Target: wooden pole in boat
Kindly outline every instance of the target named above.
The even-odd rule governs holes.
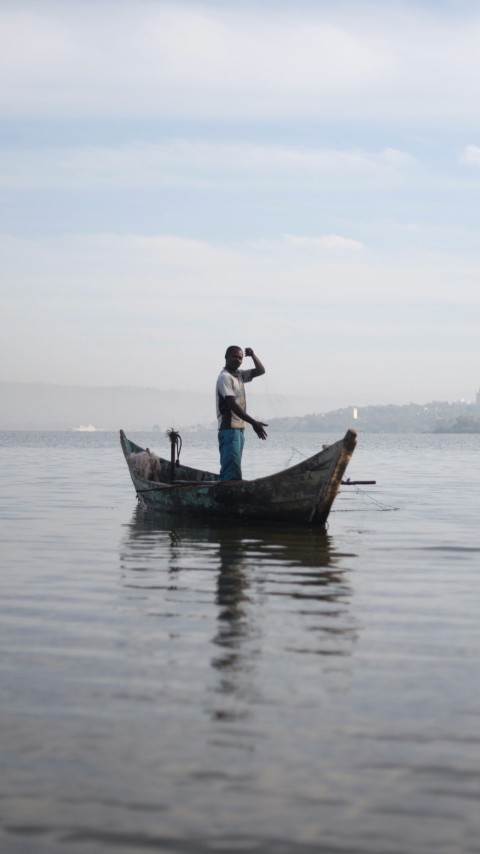
[[[170,438],[171,446],[171,465],[170,480],[172,484],[175,479],[175,439],[171,434]]]
[[[175,467],[179,465],[179,459],[182,441],[179,433],[172,428],[166,434],[170,440],[171,450],[171,460],[170,482],[174,484],[175,478]]]
[[[346,480],[342,480],[341,483],[343,485],[376,485],[376,480],[352,481],[348,477]]]

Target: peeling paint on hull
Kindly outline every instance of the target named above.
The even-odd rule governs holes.
[[[170,484],[170,462],[160,459],[160,482],[149,481],[139,475],[129,461],[129,455],[141,453],[144,449],[132,442],[120,431],[121,444],[138,498],[150,509],[165,513],[186,514],[197,517],[252,519],[316,525],[324,525],[327,519],[349,461],[356,445],[356,432],[349,429],[342,439],[297,465],[267,477],[236,482],[220,482],[217,474],[180,465],[176,470],[176,483]]]

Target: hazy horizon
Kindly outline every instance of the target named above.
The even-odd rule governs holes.
[[[33,383],[8,383],[0,381],[0,396],[3,404],[0,414],[0,430],[71,430],[90,425],[100,430],[150,430],[157,426],[161,431],[172,426],[183,429],[195,426],[215,430],[214,395],[209,393],[191,391],[188,395],[180,391],[132,386],[66,386],[41,382]],[[339,410],[346,411],[352,424],[367,408],[387,406],[392,401],[360,403],[354,400],[340,406],[322,407],[320,399],[268,394],[260,387],[252,384],[248,396],[248,409],[252,414],[270,423],[276,419],[333,413]],[[411,400],[399,406],[412,404],[423,405],[443,402],[450,406],[461,401],[434,401],[430,399],[416,402]]]
[[[418,0],[402,3],[339,0],[259,2],[140,0],[134,3],[7,0],[1,5],[0,162],[0,380],[75,385],[147,387],[211,393],[228,344],[254,347],[268,370],[255,393],[317,399],[319,412],[347,406],[474,399],[480,383],[478,364],[480,250],[477,221],[480,156],[478,105],[480,7],[465,2]]]
[[[392,399],[396,395],[387,393],[371,399],[357,394],[355,398],[349,399],[340,391],[328,397],[324,395],[310,396],[272,392],[270,387],[262,388],[261,382],[247,386],[248,398],[259,400],[263,398],[266,402],[273,395],[280,400],[284,399],[286,407],[295,405],[308,406],[312,404],[323,403],[329,400],[332,404],[329,408],[339,408],[393,405],[426,404],[436,401],[441,401],[447,403],[476,403],[476,394],[480,392],[480,388],[471,391],[469,396],[463,397],[458,394],[448,396],[438,397],[428,394],[417,399],[411,398],[396,401]],[[209,395],[214,402],[214,393],[211,389],[180,389],[173,387],[165,387],[135,383],[124,384],[120,383],[109,385],[102,383],[57,383],[46,380],[17,380],[0,379],[0,385],[18,385],[49,386],[68,389],[103,390],[122,390],[133,389],[141,391],[183,395],[196,394]]]

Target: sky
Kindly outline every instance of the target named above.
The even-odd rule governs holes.
[[[315,412],[356,405],[474,399],[480,384],[480,204],[480,2],[325,0],[211,0],[93,0],[0,0],[0,381],[102,386],[132,385],[186,391],[212,391],[227,345],[252,346],[265,364],[264,393],[315,398]]]

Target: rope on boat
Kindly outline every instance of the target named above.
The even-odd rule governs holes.
[[[284,467],[285,469],[289,467],[293,459],[297,454],[305,459],[307,458],[307,455],[300,451],[296,448],[292,446],[290,456],[286,462],[285,461]]]
[[[392,506],[380,501],[372,496],[364,490],[359,488],[358,484],[369,484],[375,485],[377,481],[351,481],[348,477],[346,480],[342,480],[341,485],[353,487],[356,494],[361,498],[364,503],[371,501],[379,511],[385,512],[398,510],[398,507]],[[306,459],[307,455],[296,448],[292,446],[290,456],[285,464],[285,468],[288,468],[296,455]],[[343,512],[338,509],[338,503],[332,512]],[[315,511],[315,506],[312,512],[312,518]]]
[[[291,447],[291,453],[288,459],[285,464],[285,468],[288,468],[296,455],[300,456],[304,459],[308,459],[308,456],[295,447]],[[326,443],[322,445],[322,451],[329,447]]]
[[[365,503],[369,501],[376,505],[377,509],[382,512],[395,511],[399,509],[398,507],[392,506],[380,501],[372,496],[364,490],[361,489],[356,485],[352,482],[346,484],[342,482],[343,485],[348,485],[353,486],[355,492],[363,501]],[[336,512],[343,512],[336,507]]]

